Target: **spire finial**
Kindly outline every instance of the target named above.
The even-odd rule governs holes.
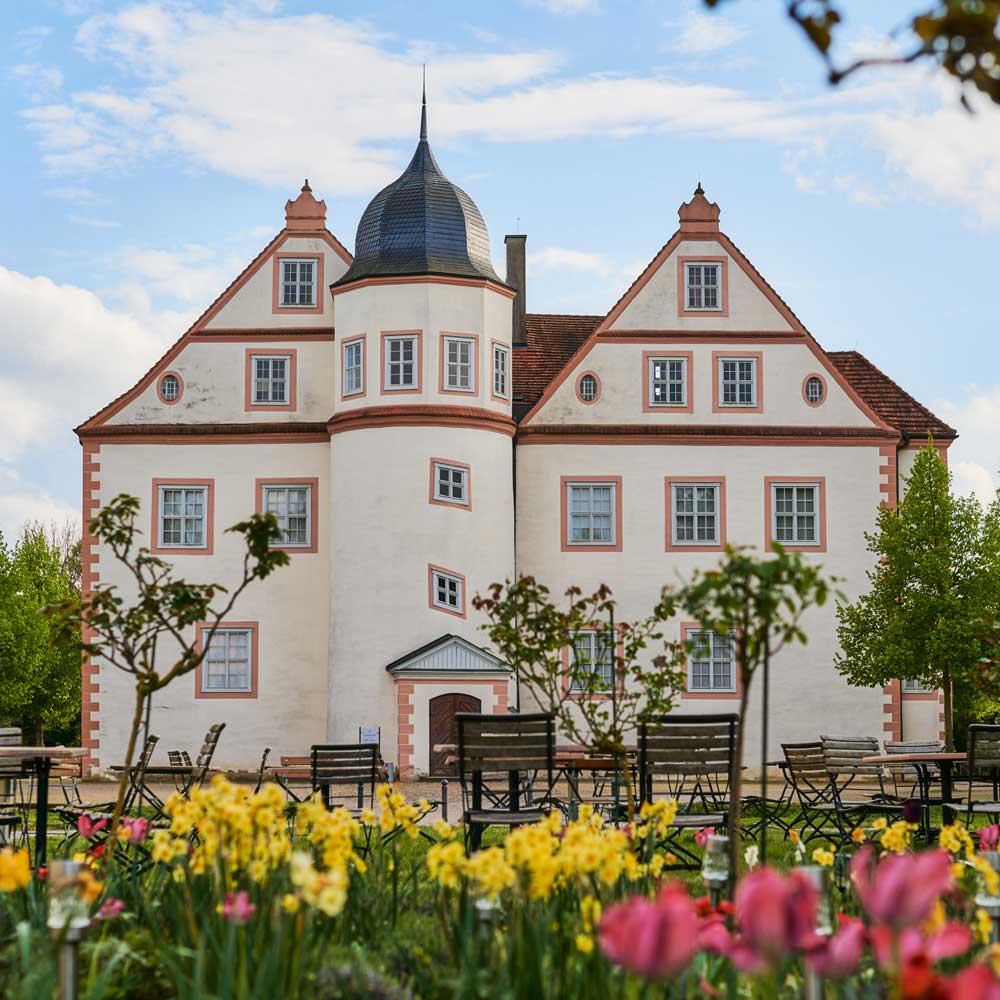
[[[420,140],[427,140],[427,122],[426,99],[426,63],[423,67],[422,106],[421,116],[420,135]]]
[[[304,183],[301,189],[302,192],[311,192],[311,188],[308,181],[308,178],[305,178]]]
[[[695,195],[704,195],[704,190],[699,179],[695,191]]]

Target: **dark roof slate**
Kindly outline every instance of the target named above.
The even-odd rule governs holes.
[[[534,405],[565,364],[582,345],[604,317],[589,315],[527,314],[525,320],[526,347],[515,348],[513,352],[512,379],[515,408]]]

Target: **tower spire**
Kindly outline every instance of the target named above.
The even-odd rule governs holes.
[[[426,98],[426,63],[423,67],[422,106],[420,132],[420,140],[427,140],[427,121]]]

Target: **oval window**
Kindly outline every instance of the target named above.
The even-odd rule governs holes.
[[[172,402],[176,401],[180,393],[180,386],[179,379],[174,374],[167,374],[161,379],[160,386],[160,396],[166,402]]]
[[[597,378],[594,374],[586,373],[580,379],[578,385],[579,397],[585,402],[592,402],[596,400],[599,390]]]
[[[810,376],[806,381],[804,389],[805,400],[812,405],[818,405],[823,401],[825,393],[825,389],[823,381],[817,376]]]

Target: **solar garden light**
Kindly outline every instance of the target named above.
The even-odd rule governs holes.
[[[801,871],[817,889],[819,897],[816,920],[816,933],[828,938],[833,932],[832,916],[828,891],[829,879],[828,869],[821,866],[799,866],[796,870]],[[805,1000],[823,1000],[825,994],[824,979],[807,967],[805,972],[804,989]]]
[[[85,931],[90,922],[88,907],[79,890],[80,878],[86,866],[80,861],[56,860],[49,863],[47,879],[49,889],[48,926],[52,937],[59,942],[59,987],[58,994],[59,1000],[76,1000],[79,946]]]
[[[975,899],[976,905],[987,912],[991,920],[990,943],[995,944],[1000,943],[1000,896],[992,895],[988,890],[983,878],[979,875],[979,883],[980,889]],[[1000,873],[1000,851],[978,851],[978,856],[987,861],[995,872]]]
[[[729,836],[712,834],[707,837],[701,874],[704,881],[709,891],[710,902],[713,907],[718,905],[725,896],[730,874],[729,869]]]

